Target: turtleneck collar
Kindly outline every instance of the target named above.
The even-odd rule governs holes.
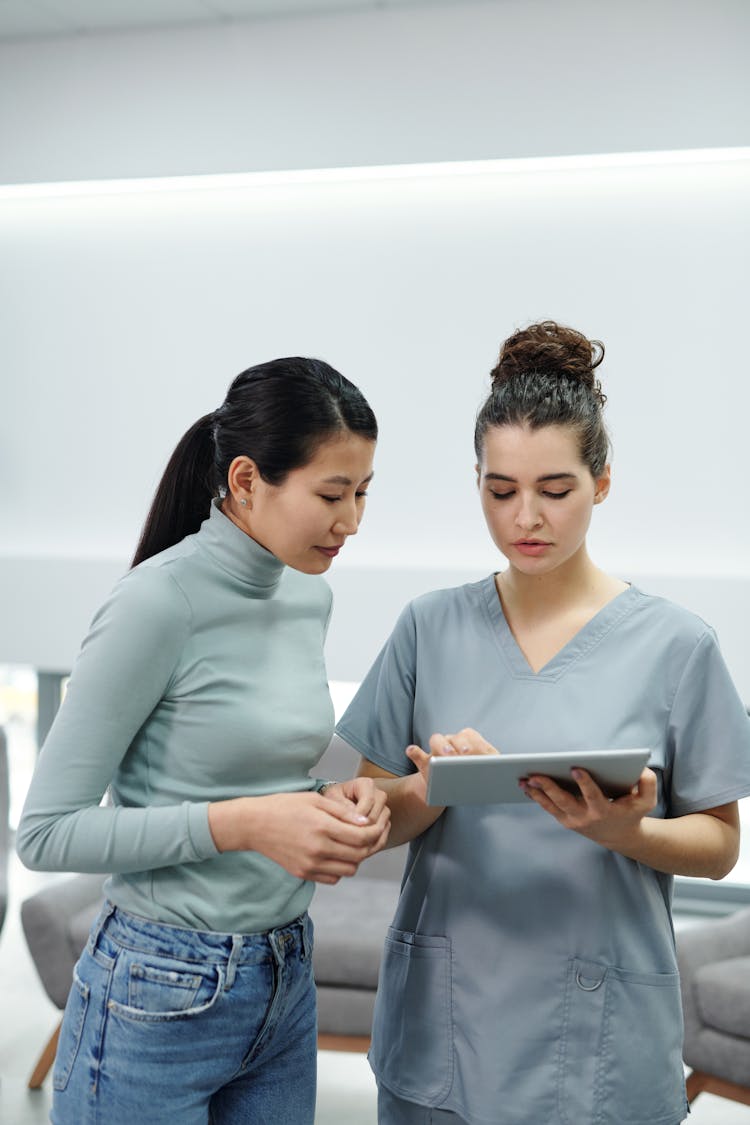
[[[208,518],[202,524],[195,540],[217,565],[247,587],[253,597],[268,598],[272,596],[278,585],[284,569],[284,563],[235,525],[221,510],[219,500],[213,500]]]

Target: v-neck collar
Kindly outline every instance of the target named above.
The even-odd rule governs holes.
[[[492,632],[512,676],[517,679],[528,679],[538,681],[557,681],[572,664],[588,653],[626,616],[634,609],[640,595],[638,590],[632,585],[617,595],[592,617],[538,672],[534,672],[514,636],[503,610],[493,573],[484,582],[484,607]]]

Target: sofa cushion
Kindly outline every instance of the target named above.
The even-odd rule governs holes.
[[[341,879],[337,885],[318,885],[310,909],[315,929],[313,963],[317,984],[375,990],[386,931],[394,915],[399,893],[399,884],[395,881],[360,877]]]
[[[750,1041],[750,955],[723,960],[705,965],[695,973],[696,998],[701,1017],[705,1024],[719,1031]]]

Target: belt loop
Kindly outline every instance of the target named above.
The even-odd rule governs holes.
[[[275,929],[268,932],[267,937],[270,947],[272,951],[278,967],[283,969],[285,958],[285,952],[283,939],[279,935],[279,930]]]
[[[115,905],[106,899],[90,933],[88,945],[89,950],[93,952],[97,945],[99,937],[107,922],[115,910]]]
[[[224,987],[224,991],[229,991],[232,987],[235,979],[237,967],[241,950],[243,945],[243,936],[235,933],[232,937],[232,948],[227,962],[226,971],[226,977]]]

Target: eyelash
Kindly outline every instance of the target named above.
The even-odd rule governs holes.
[[[325,501],[332,504],[343,500],[343,496],[334,496],[336,497],[322,495],[321,498]],[[354,494],[356,498],[365,498],[369,495],[367,491],[359,491]]]
[[[569,489],[563,492],[555,493],[544,491],[543,490],[542,495],[548,498],[559,500],[567,496],[573,490]],[[506,500],[515,495],[515,491],[511,491],[506,493],[500,493],[490,490],[493,497],[498,500]]]

